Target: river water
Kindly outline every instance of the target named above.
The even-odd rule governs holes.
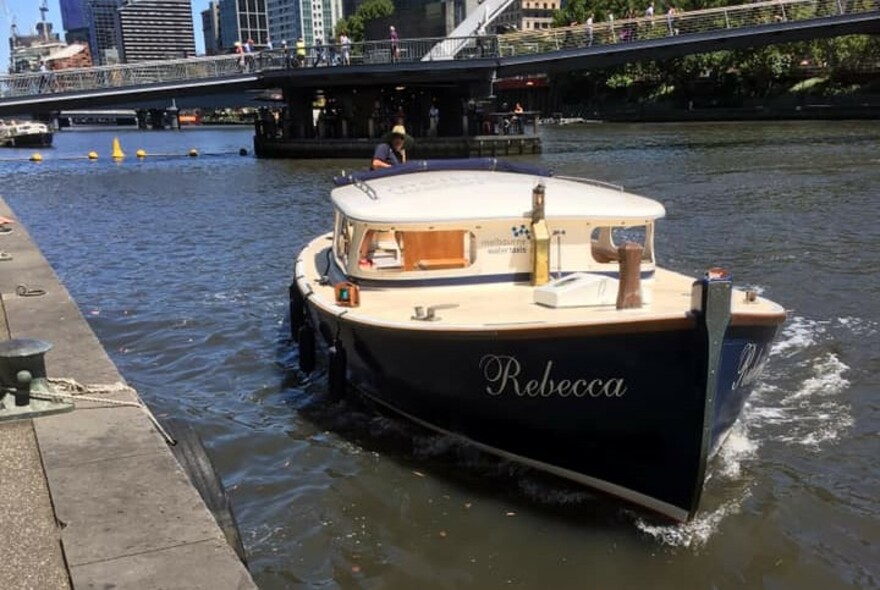
[[[716,263],[730,268],[739,284],[752,285],[791,311],[764,376],[730,439],[712,465],[699,516],[688,525],[668,526],[564,482],[492,458],[350,402],[326,402],[324,374],[305,380],[297,371],[286,328],[287,294],[294,254],[310,237],[331,227],[327,188],[334,171],[364,167],[364,161],[263,161],[237,155],[241,146],[250,149],[250,129],[221,129],[119,133],[123,149],[172,156],[109,162],[112,133],[61,132],[42,163],[0,161],[0,191],[46,254],[120,370],[160,417],[181,417],[195,424],[231,494],[255,579],[262,588],[477,589],[512,588],[880,588],[880,302],[880,124],[874,122],[584,125],[544,129],[545,154],[522,160],[551,166],[561,173],[599,178],[664,202],[669,216],[659,225],[657,249],[660,264],[695,275]],[[95,149],[103,156],[98,162],[66,159]],[[183,156],[191,147],[202,152],[198,159]],[[30,154],[5,149],[0,158]]]

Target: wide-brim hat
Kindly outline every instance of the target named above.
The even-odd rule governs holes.
[[[406,136],[406,131],[404,126],[402,125],[396,125],[392,128],[391,133],[392,136],[398,135],[405,138]]]

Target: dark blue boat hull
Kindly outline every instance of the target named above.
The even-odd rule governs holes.
[[[696,510],[702,489],[708,447],[714,452],[742,409],[777,331],[777,326],[730,326],[727,330],[722,348],[716,398],[707,402],[705,335],[694,318],[601,330],[589,327],[488,332],[464,332],[385,328],[338,319],[309,306],[310,320],[328,345],[338,338],[346,353],[348,381],[368,397],[427,426],[464,437],[482,448],[589,485],[678,520],[687,520]],[[710,429],[704,429],[704,415],[713,419]],[[702,438],[711,432],[707,448]]]

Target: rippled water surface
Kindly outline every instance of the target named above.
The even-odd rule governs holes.
[[[231,493],[256,581],[262,588],[558,588],[877,588],[880,584],[880,238],[880,124],[874,122],[669,125],[586,125],[544,129],[545,154],[527,160],[552,166],[561,173],[602,178],[663,202],[669,214],[658,229],[658,254],[661,264],[693,275],[716,263],[731,268],[738,283],[754,286],[792,311],[766,372],[735,431],[712,466],[699,516],[688,525],[664,526],[577,487],[486,456],[349,402],[329,403],[322,396],[327,380],[319,373],[310,382],[298,374],[285,323],[293,255],[311,237],[330,228],[329,181],[334,171],[363,167],[361,161],[262,161],[237,154],[251,143],[249,129],[212,129],[121,133],[123,149],[182,155],[194,146],[203,156],[130,158],[119,164],[65,159],[95,150],[107,155],[113,134],[62,132],[42,164],[0,161],[0,191],[45,252],[121,371],[161,417],[181,416],[196,425]],[[24,157],[30,152],[3,150],[0,158]]]

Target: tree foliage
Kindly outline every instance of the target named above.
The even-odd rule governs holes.
[[[363,41],[365,37],[364,33],[366,23],[373,20],[390,16],[394,13],[394,6],[391,0],[366,0],[357,9],[355,13],[346,18],[340,19],[336,24],[335,31],[339,34],[345,33],[355,41]]]

